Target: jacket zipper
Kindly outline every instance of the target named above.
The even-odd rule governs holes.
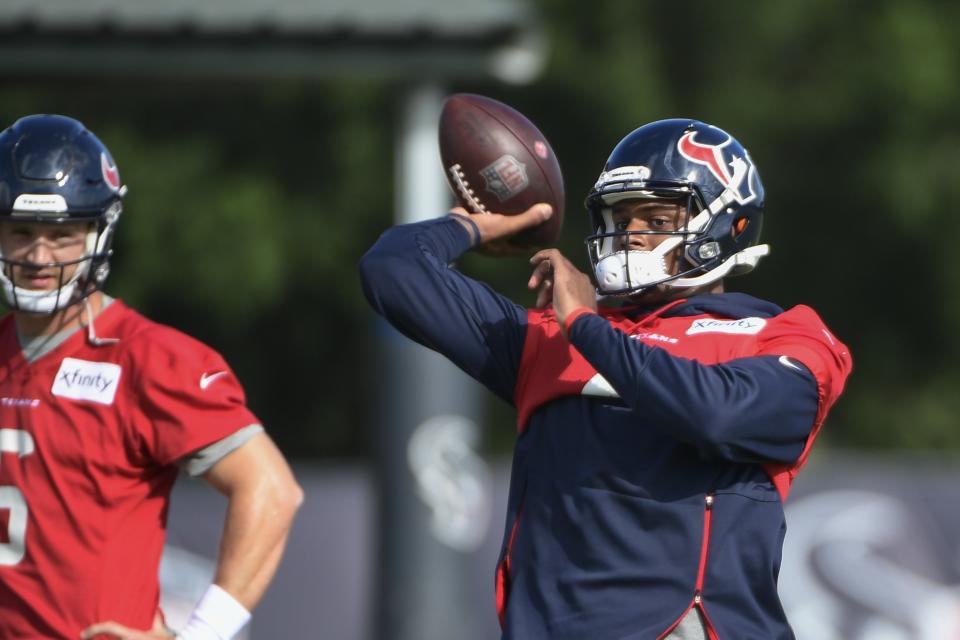
[[[504,552],[503,559],[497,568],[495,580],[495,599],[497,614],[501,629],[505,624],[506,609],[511,583],[511,559],[513,547],[523,512],[524,501],[520,501],[518,508]]]
[[[704,607],[702,595],[705,577],[711,528],[712,512],[715,499],[714,494],[707,494],[704,499],[704,518],[702,542],[697,575],[694,587],[693,601],[687,606],[679,618],[671,624],[665,632],[658,636],[658,640],[668,637],[693,608],[698,608],[703,617],[707,630],[709,640],[718,640],[718,637]]]

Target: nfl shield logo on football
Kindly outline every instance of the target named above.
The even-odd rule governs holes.
[[[486,183],[486,189],[495,194],[501,202],[505,201],[523,191],[530,183],[524,165],[511,155],[504,155],[480,171]]]

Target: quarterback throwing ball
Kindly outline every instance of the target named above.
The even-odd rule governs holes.
[[[724,292],[724,278],[752,270],[768,250],[759,242],[765,195],[757,168],[743,146],[725,131],[696,120],[674,119],[649,123],[628,134],[613,150],[587,198],[589,276],[554,248],[534,254],[528,286],[537,292],[534,308],[526,309],[452,267],[461,253],[542,223],[551,207],[540,204],[517,216],[482,215],[455,208],[448,217],[388,229],[364,257],[359,268],[369,303],[406,335],[444,355],[517,409],[517,436],[504,537],[494,592],[505,639],[787,639],[793,636],[778,597],[776,581],[785,526],[783,503],[851,369],[851,355],[809,306],[786,309],[744,294]]]

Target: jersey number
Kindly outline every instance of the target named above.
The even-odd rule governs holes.
[[[18,564],[25,555],[25,537],[29,510],[23,495],[17,487],[0,485],[0,510],[9,510],[6,536],[0,535],[0,539],[9,540],[0,544],[0,566]],[[16,454],[21,458],[34,452],[34,442],[32,437],[27,431],[5,428],[0,428],[0,465],[4,453]]]

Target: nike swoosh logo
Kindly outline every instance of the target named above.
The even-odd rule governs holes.
[[[202,390],[204,390],[213,382],[217,379],[225,375],[227,375],[228,371],[217,371],[217,372],[208,374],[204,373],[200,378],[199,385]]]
[[[800,366],[793,360],[787,356],[780,356],[778,360],[781,365],[803,372],[803,368]]]

